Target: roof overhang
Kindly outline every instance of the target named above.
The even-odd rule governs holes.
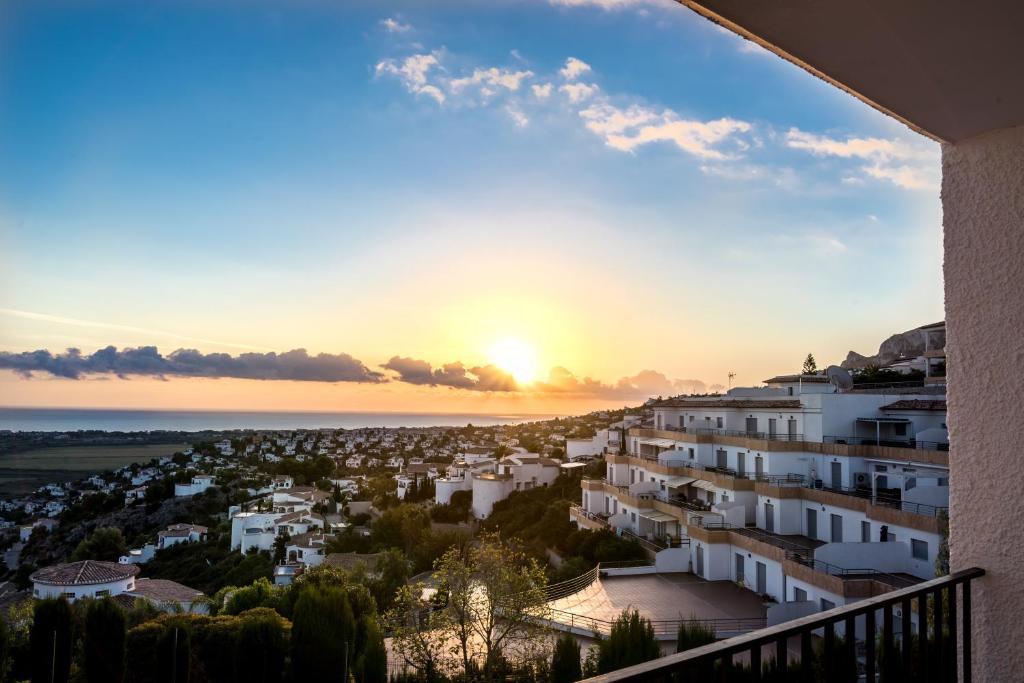
[[[676,0],[726,28],[749,39],[924,134],[942,141],[955,142],[993,130],[1024,124],[1024,61],[1020,56],[1020,38],[1024,33],[1024,3],[984,0],[967,3],[953,0],[863,0],[856,2],[809,0],[772,0],[768,3],[748,0]]]

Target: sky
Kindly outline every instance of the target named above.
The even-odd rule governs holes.
[[[555,0],[476,2],[235,1],[131,2],[13,0],[0,4],[0,406],[34,406],[569,414],[666,395],[759,383],[772,375],[797,371],[808,351],[823,365],[842,361],[849,349],[871,354],[891,334],[943,319],[938,145],[831,86],[668,0]]]

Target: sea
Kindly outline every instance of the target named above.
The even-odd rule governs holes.
[[[442,426],[463,427],[469,424],[483,426],[520,423],[551,419],[557,415],[515,414],[350,412],[180,411],[113,409],[45,408],[0,408],[0,431],[68,431],[91,430],[132,432],[143,431],[194,431],[243,429],[266,430],[353,428],[366,427],[437,427]]]

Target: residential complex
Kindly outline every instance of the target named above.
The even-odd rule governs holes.
[[[605,448],[606,477],[582,480],[581,503],[570,510],[571,517],[581,528],[610,528],[640,538],[652,551],[681,547],[688,550],[690,572],[708,580],[730,580],[780,604],[801,602],[804,611],[823,610],[934,577],[936,565],[944,563],[943,531],[949,499],[948,437],[945,427],[945,400],[940,387],[839,390],[824,374],[774,377],[761,388],[735,388],[723,396],[674,398],[653,404],[650,425],[630,427],[620,449]]]

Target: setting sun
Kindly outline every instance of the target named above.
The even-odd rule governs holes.
[[[518,384],[529,384],[536,380],[538,376],[539,366],[536,351],[531,345],[518,338],[506,337],[496,342],[490,349],[489,358],[492,363],[511,374]]]

